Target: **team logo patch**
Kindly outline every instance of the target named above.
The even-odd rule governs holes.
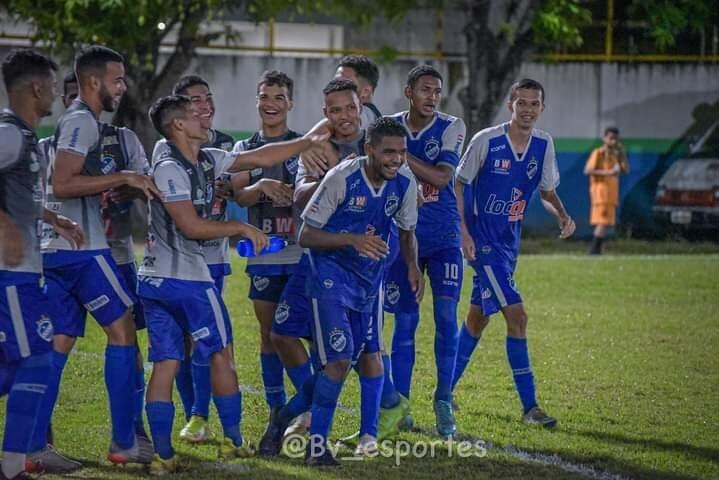
[[[399,286],[394,282],[390,282],[387,286],[385,297],[387,302],[392,305],[396,304],[399,300],[401,296]]]
[[[176,185],[175,184],[173,179],[168,179],[168,189],[169,193],[173,195],[177,193]]]
[[[191,333],[192,339],[196,341],[210,336],[210,332],[208,327],[204,327]]]
[[[205,202],[205,191],[203,191],[203,189],[198,186],[195,193],[195,200],[193,200],[193,204],[204,204]]]
[[[329,337],[329,343],[332,349],[338,352],[342,352],[346,348],[347,344],[347,339],[344,331],[336,328],[331,331]]]
[[[257,276],[253,276],[253,285],[256,290],[260,292],[264,290],[268,287],[270,283],[270,279],[267,277]]]
[[[533,156],[532,156],[527,166],[527,175],[530,180],[537,174],[538,168],[538,163],[535,157]]]
[[[285,163],[285,167],[290,174],[294,176],[297,173],[299,164],[299,158],[296,156],[289,158]]]
[[[492,294],[489,288],[486,288],[482,290],[481,297],[484,300],[486,300],[492,297]]]
[[[274,319],[276,324],[281,324],[285,322],[289,317],[290,307],[286,303],[282,303],[278,305],[276,310]]]
[[[108,304],[110,299],[104,294],[83,305],[88,312],[92,312]]]
[[[205,160],[201,161],[201,165],[204,171],[208,171],[214,169],[214,166],[212,162],[204,161]]]
[[[329,279],[325,279],[323,282],[323,284],[326,289],[330,289],[333,288],[334,284],[333,280]]]
[[[115,171],[116,169],[116,163],[113,157],[108,155],[109,156],[104,156],[101,160],[101,164],[100,169],[102,173],[106,175]]]
[[[508,274],[507,278],[509,285],[512,289],[513,290],[518,293],[518,291],[515,280],[511,274]]]
[[[434,138],[430,138],[425,144],[424,149],[425,156],[432,161],[436,159],[440,152],[440,145],[439,141]]]
[[[38,336],[47,342],[51,342],[53,337],[54,330],[50,319],[47,315],[42,315],[37,322],[37,330]]]
[[[386,201],[384,208],[385,213],[387,216],[391,216],[395,214],[399,207],[399,198],[394,192],[389,195]]]
[[[482,245],[481,252],[486,255],[490,253],[492,249],[489,245],[484,245],[483,247]]]
[[[40,164],[37,158],[37,156],[35,152],[31,152],[30,158],[29,169],[31,173],[35,173],[39,172],[40,168]]]

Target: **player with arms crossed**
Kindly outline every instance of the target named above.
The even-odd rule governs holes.
[[[461,377],[484,329],[488,324],[490,315],[501,311],[507,323],[506,351],[516,388],[523,407],[523,421],[528,424],[540,424],[547,427],[554,427],[558,421],[539,408],[535,394],[535,383],[530,364],[526,337],[527,317],[514,277],[521,235],[521,224],[527,204],[538,188],[544,206],[557,220],[561,229],[560,238],[568,238],[575,231],[575,224],[564,208],[555,190],[559,183],[559,175],[552,138],[546,132],[533,128],[544,108],[545,95],[542,85],[532,79],[523,79],[511,86],[508,107],[512,115],[510,122],[480,131],[473,137],[460,165],[455,186],[457,198],[464,199],[465,185],[471,185],[471,202],[458,202],[460,212],[463,252],[475,271],[470,308],[461,332],[454,381],[454,386]],[[467,203],[471,203],[470,212],[464,208]]]
[[[453,185],[455,172],[464,142],[465,126],[462,119],[437,111],[441,98],[443,82],[441,74],[430,65],[419,65],[409,72],[404,93],[410,104],[410,110],[396,114],[392,117],[404,126],[408,135],[408,164],[422,186],[423,203],[420,208],[416,234],[419,248],[419,266],[428,272],[432,289],[435,326],[435,341],[434,345],[437,379],[437,384],[434,394],[434,406],[437,432],[444,437],[452,436],[456,429],[451,400],[451,389],[457,345],[457,306],[460,298],[463,269],[463,262],[460,248],[459,219]],[[399,423],[411,424],[408,401],[415,358],[415,335],[419,320],[419,305],[406,281],[406,265],[401,258],[395,261],[388,273],[385,288],[385,309],[395,314],[395,330],[393,336],[391,366],[394,384],[401,397],[389,388],[384,389],[382,402],[383,414],[395,428]]]
[[[259,167],[269,167],[312,146],[314,140],[308,137],[266,146],[256,150],[234,154],[217,149],[200,149],[207,140],[208,130],[197,111],[186,96],[170,96],[158,100],[149,111],[154,127],[167,138],[170,150],[153,164],[154,179],[162,194],[162,201],[153,201],[151,205],[151,219],[140,276],[139,295],[142,301],[147,321],[150,347],[149,358],[154,364],[148,388],[146,410],[156,454],[150,467],[151,474],[159,475],[176,471],[178,464],[171,441],[174,407],[172,403],[172,386],[185,352],[185,335],[190,334],[202,357],[209,358],[213,395],[225,436],[219,444],[219,458],[245,457],[253,454],[253,449],[240,433],[242,405],[231,349],[232,338],[228,312],[212,278],[203,253],[202,241],[237,235],[248,237],[258,252],[267,245],[267,237],[258,229],[240,222],[211,220],[214,182],[221,172],[231,172]]]

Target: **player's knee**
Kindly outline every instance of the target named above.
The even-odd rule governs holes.
[[[76,342],[76,337],[72,337],[62,334],[58,334],[53,337],[53,349],[57,352],[67,355],[70,353]]]
[[[350,359],[340,359],[329,362],[324,368],[324,373],[330,378],[335,381],[340,381],[344,379],[348,373],[351,367],[351,363]]]
[[[218,372],[235,371],[235,366],[232,351],[229,345],[221,350],[215,352],[210,355],[210,363],[211,369],[217,370]]]
[[[368,377],[376,377],[384,374],[384,368],[381,356],[379,352],[375,352],[373,353],[369,353],[361,354],[359,358],[359,374]]]
[[[523,311],[513,315],[507,319],[507,330],[508,336],[519,338],[523,338],[526,336],[526,332],[528,319],[527,315]]]
[[[483,315],[479,308],[471,307],[468,314],[466,318],[465,325],[470,334],[476,337],[480,336],[489,323],[489,318]]]
[[[129,308],[122,316],[104,328],[108,338],[108,343],[114,345],[136,345],[136,329],[131,310]]]

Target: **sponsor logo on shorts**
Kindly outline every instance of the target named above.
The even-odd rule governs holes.
[[[492,294],[490,289],[488,288],[486,288],[482,290],[481,297],[484,300],[486,300],[492,297]]]
[[[492,249],[489,245],[486,245],[482,246],[481,250],[483,254],[489,254],[492,250]]]
[[[388,216],[392,216],[396,212],[399,207],[399,198],[394,192],[389,195],[386,201],[384,208],[385,214]]]
[[[210,332],[208,327],[204,327],[191,333],[192,339],[196,341],[210,336]]]
[[[323,284],[326,289],[330,289],[333,288],[334,284],[333,280],[329,279],[325,279],[323,283]]]
[[[265,290],[269,285],[271,280],[267,277],[257,276],[253,276],[253,285],[256,290],[260,292]]]
[[[87,311],[91,312],[95,311],[109,303],[109,300],[108,296],[104,294],[87,303],[84,306]]]
[[[342,329],[333,329],[330,333],[329,339],[329,343],[332,349],[338,352],[342,352],[346,348],[347,344],[347,339],[345,333]]]
[[[513,290],[518,293],[517,287],[514,279],[512,275],[513,274],[508,274],[507,277],[509,285],[512,289]]]
[[[390,304],[395,305],[399,300],[401,295],[399,285],[394,282],[392,282],[387,285],[386,294],[386,301]]]
[[[53,337],[54,330],[50,318],[46,315],[42,315],[37,322],[37,330],[38,336],[47,342],[51,342]]]
[[[282,303],[278,305],[276,310],[274,319],[276,324],[281,324],[285,322],[289,317],[290,307],[286,303]]]

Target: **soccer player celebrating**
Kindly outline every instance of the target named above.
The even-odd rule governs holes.
[[[433,297],[435,328],[435,356],[437,376],[437,386],[434,393],[434,404],[437,432],[444,437],[452,436],[456,428],[451,402],[451,390],[457,344],[457,305],[460,297],[463,268],[463,262],[460,247],[459,218],[453,186],[455,169],[458,164],[465,136],[465,125],[461,119],[436,111],[441,99],[443,82],[441,74],[430,65],[419,65],[409,72],[404,93],[409,102],[409,110],[392,116],[406,129],[408,136],[408,164],[422,186],[423,204],[420,208],[416,234],[418,242],[420,269],[428,271]],[[399,258],[391,267],[385,287],[385,308],[395,314],[395,328],[392,345],[392,376],[397,390],[406,400],[384,388],[382,407],[393,411],[388,416],[396,426],[403,420],[410,423],[408,404],[415,353],[414,340],[419,319],[419,306],[407,283],[406,264]]]
[[[373,102],[373,97],[379,81],[379,70],[375,63],[371,61],[368,57],[361,55],[347,55],[342,58],[339,63],[336,72],[336,78],[345,78],[354,82],[357,86],[359,99],[362,105],[361,116],[361,128],[366,131],[370,125],[382,115]]]
[[[322,369],[315,381],[312,405],[311,441],[308,447],[308,465],[337,465],[336,461],[326,447],[339,395],[352,361],[360,357],[360,370],[363,362],[362,357],[375,356],[374,362],[381,366],[377,326],[372,324],[372,309],[384,271],[385,258],[389,250],[387,241],[393,221],[398,224],[402,256],[408,265],[408,280],[418,301],[422,297],[423,280],[416,263],[416,241],[413,233],[417,215],[416,183],[410,172],[402,169],[406,152],[406,134],[400,125],[390,119],[380,119],[370,127],[365,148],[368,156],[345,160],[327,174],[302,214],[303,224],[299,239],[302,246],[310,249],[311,272],[308,284],[313,310],[313,337]],[[374,407],[379,408],[379,396]]]
[[[203,253],[202,241],[236,235],[248,237],[258,252],[267,245],[267,238],[261,231],[244,223],[211,219],[215,180],[221,173],[261,167],[269,167],[310,147],[322,137],[309,137],[278,143],[235,155],[218,149],[200,149],[207,140],[208,130],[198,111],[186,96],[170,96],[158,100],[149,111],[153,125],[168,141],[169,150],[153,163],[154,179],[161,192],[161,201],[156,200],[151,203],[151,220],[140,275],[139,295],[142,300],[148,325],[150,350],[149,358],[154,364],[148,388],[146,409],[156,454],[150,467],[151,473],[158,475],[177,471],[177,462],[171,442],[174,407],[172,403],[172,385],[180,363],[185,354],[184,337],[190,333],[195,343],[194,347],[205,358],[209,358],[213,395],[224,433],[219,445],[219,458],[243,457],[253,454],[253,449],[240,433],[241,399],[230,346],[232,341],[228,312],[212,278]]]
[[[180,432],[180,439],[191,442],[204,442],[210,438],[208,421],[211,391],[208,359],[192,348],[192,340],[188,337],[186,341],[187,354],[181,363],[176,382],[185,413],[187,423]],[[198,113],[204,127],[208,129],[208,138],[202,148],[216,148],[226,151],[231,151],[234,141],[232,137],[211,127],[216,110],[213,96],[208,82],[201,77],[194,75],[189,75],[181,78],[173,87],[173,95],[187,96]],[[225,237],[212,239],[203,242],[203,251],[212,277],[221,295],[223,289],[225,276],[230,275],[231,271],[229,251],[229,239]],[[211,218],[217,220],[226,220],[227,201],[222,194],[223,189],[231,189],[227,182],[218,177]],[[157,142],[153,151],[153,163],[170,150],[166,139],[162,139]]]
[[[2,62],[2,75],[9,99],[9,108],[0,113],[0,289],[0,396],[8,395],[0,479],[23,479],[30,445],[32,431],[50,375],[53,325],[51,321],[52,309],[47,297],[41,289],[42,263],[38,222],[45,221],[52,225],[62,237],[76,247],[83,243],[83,232],[75,222],[44,209],[45,193],[45,171],[34,130],[42,117],[49,116],[55,97],[55,73],[57,66],[52,60],[32,50],[13,50]]]
[[[102,327],[108,339],[105,355],[105,377],[112,423],[112,441],[107,458],[114,463],[149,463],[152,455],[151,445],[146,438],[137,435],[135,430],[137,365],[136,330],[132,312],[133,290],[126,284],[111,254],[101,215],[102,193],[120,187],[131,188],[145,196],[159,194],[150,177],[129,170],[121,171],[115,158],[105,157],[103,149],[103,126],[97,118],[103,111],[114,112],[126,89],[122,56],[107,47],[91,46],[79,52],[75,60],[75,72],[79,86],[79,95],[59,120],[54,139],[55,157],[48,189],[48,208],[80,223],[87,239],[81,250],[74,250],[70,243],[61,238],[51,238],[43,242],[43,257],[48,293],[63,310],[63,314],[54,319],[53,366],[50,380],[35,428],[30,459],[48,467],[52,465],[65,469],[58,454],[45,444],[49,422],[57,397],[62,372],[77,337],[83,336],[86,313],[90,313]]]
[[[457,198],[464,198],[465,185],[471,185],[471,210],[466,212],[464,202],[458,202],[461,219],[462,247],[465,256],[475,271],[470,309],[461,331],[454,384],[460,379],[483,330],[489,322],[490,315],[501,311],[507,323],[506,351],[516,388],[523,406],[523,421],[528,424],[540,424],[547,427],[554,427],[558,421],[539,408],[535,394],[535,384],[529,359],[526,334],[527,317],[519,291],[514,281],[514,272],[519,251],[521,224],[527,203],[538,187],[545,208],[556,217],[561,231],[560,238],[567,238],[573,234],[575,226],[555,191],[559,178],[553,141],[548,133],[533,128],[544,108],[545,95],[542,85],[532,79],[523,79],[511,86],[508,107],[512,115],[509,122],[480,131],[472,139],[459,167],[455,189]]]
[[[280,297],[290,277],[294,272],[302,252],[296,241],[296,235],[292,207],[293,189],[299,158],[294,155],[277,166],[238,173],[233,180],[236,201],[240,205],[248,208],[248,222],[269,235],[280,236],[288,242],[288,246],[282,251],[248,259],[246,270],[251,279],[249,292],[260,327],[261,340],[260,361],[266,401],[270,409],[270,425],[277,412],[286,402],[284,387],[283,365],[270,339],[270,333]],[[294,139],[301,136],[287,127],[287,116],[292,107],[293,89],[293,80],[284,73],[277,71],[265,71],[257,84],[257,106],[262,128],[248,139],[237,143],[233,152],[253,150],[265,144]],[[305,370],[287,369],[293,383],[298,390],[309,375],[309,364]],[[261,441],[259,448],[261,454],[268,455],[267,445]]]

